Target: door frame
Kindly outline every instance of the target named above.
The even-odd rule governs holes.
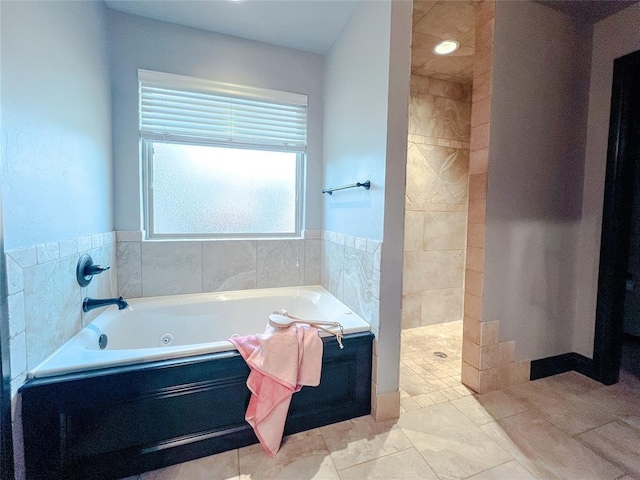
[[[640,122],[634,132],[630,121],[633,115],[640,116],[640,90],[637,86],[640,78],[640,50],[614,60],[614,68],[608,148],[602,226],[593,361],[594,377],[602,383],[609,385],[618,382],[621,358],[622,330],[624,311],[626,274],[632,213],[632,205],[634,182],[633,170],[640,151]]]

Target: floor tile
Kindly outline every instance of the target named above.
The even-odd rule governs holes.
[[[398,423],[409,439],[441,479],[459,479],[482,471],[510,460],[510,456],[453,406],[448,402],[440,405],[436,405],[403,414]]]
[[[640,478],[640,431],[623,422],[616,421],[582,434],[576,437],[578,439],[589,448],[616,465],[634,477]]]
[[[617,384],[593,390],[578,397],[591,404],[608,411],[615,415],[622,416],[636,416],[640,415],[640,389],[636,389],[626,384]]]
[[[395,420],[380,422],[376,422],[370,415],[320,428],[331,455],[332,460],[338,470],[413,447],[411,443],[402,431],[396,424]]]
[[[574,371],[570,371],[540,380],[549,385],[559,392],[566,395],[580,395],[595,389],[602,388],[604,385],[592,379]]]
[[[240,457],[239,461],[240,479],[289,479],[293,480],[306,479],[340,479],[321,435],[315,435],[304,439],[283,445],[275,458],[271,458],[263,452],[254,453]]]
[[[437,476],[414,447],[400,452],[392,454],[360,464],[339,471],[340,478],[343,480],[374,480],[378,479],[382,480],[393,479],[438,480]]]
[[[492,468],[471,477],[467,480],[537,480],[529,471],[516,461],[510,461],[506,463]]]
[[[236,449],[230,451],[210,456],[145,473],[139,476],[139,480],[168,480],[187,479],[191,480],[234,479],[238,479],[239,468],[238,467],[238,453]]]
[[[526,411],[527,407],[514,398],[500,390],[485,394],[462,398],[450,402],[477,425],[481,425],[519,413]]]
[[[532,412],[528,411],[479,427],[498,443],[538,478],[563,480],[572,479],[587,480],[614,479],[624,474],[619,468],[610,463],[587,448],[575,439]]]

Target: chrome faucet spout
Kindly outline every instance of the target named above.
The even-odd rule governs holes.
[[[94,309],[103,307],[111,305],[117,305],[119,310],[123,310],[129,306],[127,301],[123,297],[104,299],[94,299],[87,297],[83,300],[83,311],[88,312]]]

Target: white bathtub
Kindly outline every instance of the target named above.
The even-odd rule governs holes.
[[[28,378],[37,378],[119,365],[123,365],[218,352],[233,351],[234,347],[227,339],[234,334],[244,335],[264,333],[269,314],[276,310],[284,309],[298,318],[341,322],[345,334],[370,331],[369,324],[320,286],[296,287],[264,289],[132,299],[128,301],[131,308],[120,311],[114,306],[109,307],[93,321],[30,372]],[[108,337],[106,349],[99,348],[99,337],[103,334]]]

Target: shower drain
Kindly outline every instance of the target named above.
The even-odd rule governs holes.
[[[446,358],[449,356],[446,353],[438,351],[436,351],[435,353],[434,351],[434,356],[438,357],[439,358]]]

